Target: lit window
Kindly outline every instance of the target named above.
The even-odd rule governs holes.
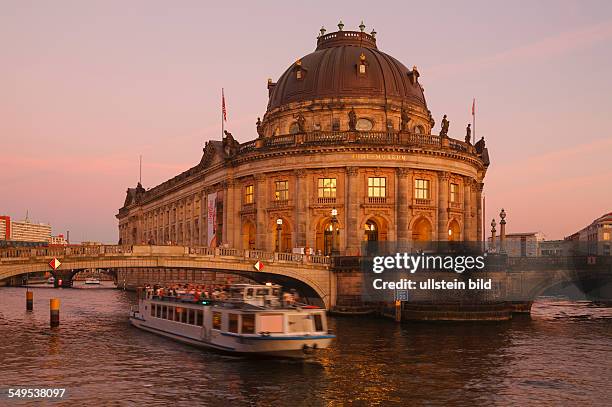
[[[415,198],[418,199],[429,199],[429,180],[421,179],[415,179]]]
[[[459,201],[459,185],[455,183],[451,183],[450,186],[450,202],[454,203]]]
[[[222,316],[221,312],[213,312],[212,315],[212,328],[217,330],[221,330]]]
[[[318,198],[336,198],[336,178],[318,178]]]
[[[362,64],[359,65],[359,73],[361,74],[365,74],[366,72],[366,65],[362,63]]]
[[[234,333],[238,333],[238,314],[230,313],[229,314],[229,315],[228,331]]]
[[[255,315],[253,314],[242,314],[242,326],[241,333],[244,334],[251,334],[255,333]]]
[[[604,232],[603,235],[603,240],[611,240],[611,233],[609,232]]]
[[[368,197],[386,197],[386,177],[368,177]]]
[[[302,70],[297,70],[296,73],[296,79],[301,80],[302,78]]]
[[[288,181],[275,181],[275,200],[277,201],[281,201],[288,200],[289,194],[288,185]]]
[[[247,185],[245,188],[244,204],[253,204],[254,200],[254,186],[252,185]]]

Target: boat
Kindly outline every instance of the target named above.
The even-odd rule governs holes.
[[[151,288],[138,288],[138,305],[131,307],[129,319],[132,325],[143,330],[161,335],[187,344],[233,354],[251,356],[267,356],[287,358],[304,358],[328,347],[335,337],[328,329],[325,309],[318,307],[285,300],[281,301],[281,287],[273,284],[233,284],[230,288],[226,299],[219,300],[203,299],[193,294],[161,295]]]
[[[88,285],[99,285],[101,284],[99,279],[95,278],[88,278],[85,280],[85,284]]]
[[[52,276],[48,278],[47,283],[48,284],[54,284],[55,282],[55,278]]]

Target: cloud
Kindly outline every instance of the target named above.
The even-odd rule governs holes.
[[[429,69],[428,76],[458,75],[481,70],[504,63],[509,64],[517,64],[522,61],[531,62],[536,59],[546,59],[572,51],[608,39],[612,37],[612,21],[606,21],[601,23],[562,33],[495,54],[460,62],[435,66]]]

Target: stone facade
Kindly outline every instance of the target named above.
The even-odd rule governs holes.
[[[129,189],[124,205],[118,212],[120,241],[125,244],[145,243],[210,246],[209,222],[214,224],[216,244],[237,248],[287,252],[304,248],[327,254],[360,254],[362,241],[463,240],[475,241],[482,235],[481,208],[483,181],[489,161],[486,148],[431,133],[434,122],[425,102],[416,67],[409,70],[396,60],[377,50],[375,38],[366,33],[342,31],[319,37],[317,50],[294,63],[276,83],[269,82],[270,103],[262,121],[258,121],[256,139],[239,145],[230,134],[221,141],[208,141],[199,164],[170,180],[147,191],[140,185]],[[217,219],[208,220],[214,211]]]

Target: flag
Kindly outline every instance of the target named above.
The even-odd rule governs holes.
[[[222,87],[222,113],[223,121],[227,121],[227,116],[226,105],[224,95],[224,91]]]
[[[475,116],[475,98],[473,98],[472,111],[472,116]]]

